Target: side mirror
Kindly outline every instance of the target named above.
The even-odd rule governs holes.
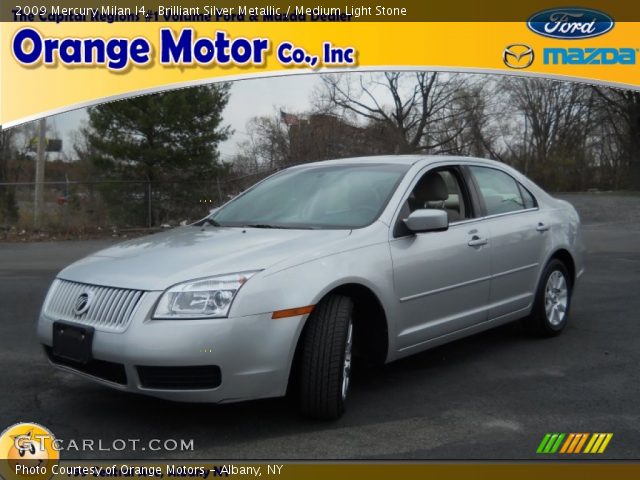
[[[437,209],[418,209],[411,213],[408,218],[403,220],[406,226],[412,233],[416,233],[436,231],[443,231],[448,229],[448,216],[446,211]]]

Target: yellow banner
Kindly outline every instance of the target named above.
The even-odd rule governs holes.
[[[632,88],[640,88],[639,46],[640,22],[618,22],[602,35],[578,39],[554,38],[537,33],[524,21],[514,22],[391,23],[349,22],[287,23],[283,22],[232,23],[120,22],[2,23],[0,123],[6,127],[42,116],[134,94],[181,87],[206,82],[272,75],[315,73],[346,70],[416,69],[485,72],[538,75]]]

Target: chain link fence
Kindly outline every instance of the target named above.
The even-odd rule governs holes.
[[[275,170],[261,170],[242,175],[198,181],[155,182],[135,181],[91,181],[43,182],[44,198],[40,229],[44,231],[61,232],[89,232],[107,229],[120,230],[173,226],[198,220],[208,214],[209,210],[218,206],[273,172]],[[35,182],[18,183],[0,183],[0,202],[5,203],[0,216],[0,230],[34,230],[34,212]]]

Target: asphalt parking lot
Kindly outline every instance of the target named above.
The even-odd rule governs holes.
[[[354,381],[347,413],[338,422],[326,423],[301,419],[285,398],[229,405],[178,404],[114,391],[52,369],[45,360],[35,337],[34,323],[46,291],[56,272],[70,262],[112,242],[107,240],[30,243],[0,243],[0,417],[0,430],[20,420],[42,423],[63,439],[92,439],[108,446],[116,439],[140,439],[143,444],[152,439],[194,439],[194,452],[135,452],[97,451],[65,456],[80,458],[145,458],[149,457],[239,459],[534,459],[536,447],[546,432],[613,432],[613,438],[602,459],[639,459],[640,451],[640,196],[566,195],[581,210],[588,249],[588,271],[575,293],[571,322],[562,336],[544,340],[528,338],[515,323],[378,368],[360,371]]]

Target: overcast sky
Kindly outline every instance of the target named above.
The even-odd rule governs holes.
[[[231,126],[235,133],[229,140],[220,145],[221,156],[224,161],[236,152],[237,144],[246,138],[245,127],[248,120],[253,117],[272,114],[280,108],[286,111],[297,112],[303,111],[310,107],[310,96],[314,88],[320,81],[318,75],[291,75],[278,77],[259,79],[251,79],[236,81],[232,83],[230,100],[224,112],[224,123]],[[50,128],[63,139],[65,151],[71,153],[73,144],[73,134],[87,118],[86,109],[81,109],[49,117]]]

